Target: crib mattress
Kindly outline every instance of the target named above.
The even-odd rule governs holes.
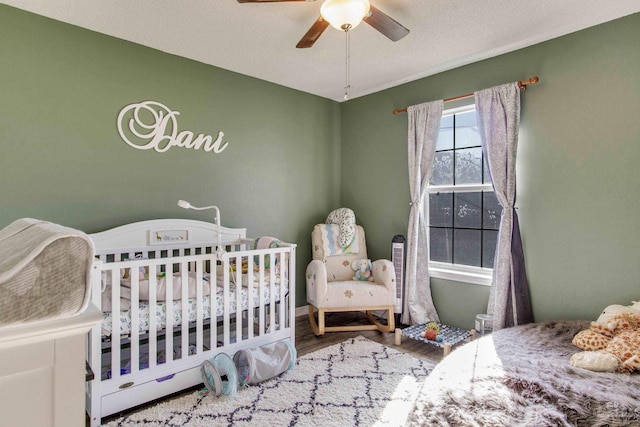
[[[157,328],[158,332],[166,327],[167,314],[172,312],[167,308],[170,304],[173,309],[173,325],[179,325],[182,321],[182,300],[175,300],[170,303],[159,301],[151,308],[148,301],[140,301],[138,313],[139,333],[146,333],[149,329],[151,312],[155,314]],[[128,308],[120,311],[120,335],[130,334],[132,329],[132,310]],[[274,301],[279,302],[281,294],[280,290],[281,284],[279,279],[274,285],[267,284],[263,286],[262,295],[265,303],[270,302],[272,287],[274,292]],[[223,285],[219,282],[216,287],[215,302],[215,318],[224,315],[224,296]],[[103,311],[102,335],[108,337],[112,334],[113,311]],[[236,291],[235,283],[229,283],[229,313],[233,314],[237,312]],[[197,317],[197,298],[188,298],[187,303],[187,315],[189,321],[195,321]],[[241,310],[249,309],[249,287],[240,286],[240,296]],[[210,295],[202,296],[203,319],[211,319],[211,300]],[[255,282],[252,288],[252,307],[255,308],[260,306],[260,286]],[[288,281],[284,280],[284,293],[288,293]]]

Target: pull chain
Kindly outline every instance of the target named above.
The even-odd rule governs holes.
[[[345,32],[346,36],[345,59],[345,84],[344,91],[345,89],[344,97],[344,101],[348,100],[348,90],[351,88],[350,83],[350,31],[346,30]]]

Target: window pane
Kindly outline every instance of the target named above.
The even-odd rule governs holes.
[[[493,191],[483,192],[483,229],[492,229],[497,230],[499,227],[502,209]]]
[[[432,261],[436,261],[478,267],[492,268],[502,210],[493,191],[432,193],[429,198],[430,252]],[[490,172],[482,151],[476,111],[469,111],[462,113],[442,117],[430,185],[446,185],[491,184]]]
[[[453,227],[453,193],[438,193],[429,195],[429,222],[430,226],[445,227]]]
[[[498,231],[486,230],[483,233],[482,263],[482,267],[489,268],[493,268],[494,257],[496,248]]]
[[[454,227],[473,228],[481,228],[482,224],[482,218],[481,203],[482,193],[478,192],[469,192],[465,193],[455,193],[455,218]]]
[[[453,185],[453,151],[445,151],[443,152],[439,152],[435,154],[434,162],[431,179],[430,180],[430,185]]]
[[[455,184],[459,184],[482,183],[482,153],[481,148],[477,148],[463,149],[455,151]]]
[[[454,134],[453,127],[453,115],[445,117],[442,117],[439,136],[436,146],[436,151],[453,149],[453,138]]]
[[[454,229],[454,254],[453,259],[455,264],[460,264],[472,266],[481,266],[481,230]]]
[[[436,228],[430,228],[430,259],[433,261],[452,263],[452,229]]]
[[[491,176],[486,157],[484,155],[483,158],[483,183],[490,184],[492,183]]]
[[[461,148],[477,146],[481,146],[481,140],[478,132],[476,118],[476,111],[471,111],[466,113],[456,114],[455,133],[455,148]]]

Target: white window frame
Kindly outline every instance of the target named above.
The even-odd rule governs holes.
[[[455,264],[433,261],[430,260],[430,249],[429,252],[429,273],[430,277],[435,278],[487,286],[491,286],[493,273],[493,269],[459,264]],[[446,192],[471,192],[494,191],[491,183],[483,184],[440,185],[428,185],[424,204],[426,211],[427,228],[429,228],[429,219],[430,215],[429,206],[429,195],[433,193]],[[454,108],[443,111],[442,117],[463,113],[476,110],[474,103],[466,106]]]

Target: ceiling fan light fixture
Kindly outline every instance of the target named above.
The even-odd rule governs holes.
[[[322,18],[328,22],[333,27],[342,31],[348,31],[354,28],[361,23],[364,17],[368,14],[370,7],[369,0],[325,0],[321,7],[320,11]]]

